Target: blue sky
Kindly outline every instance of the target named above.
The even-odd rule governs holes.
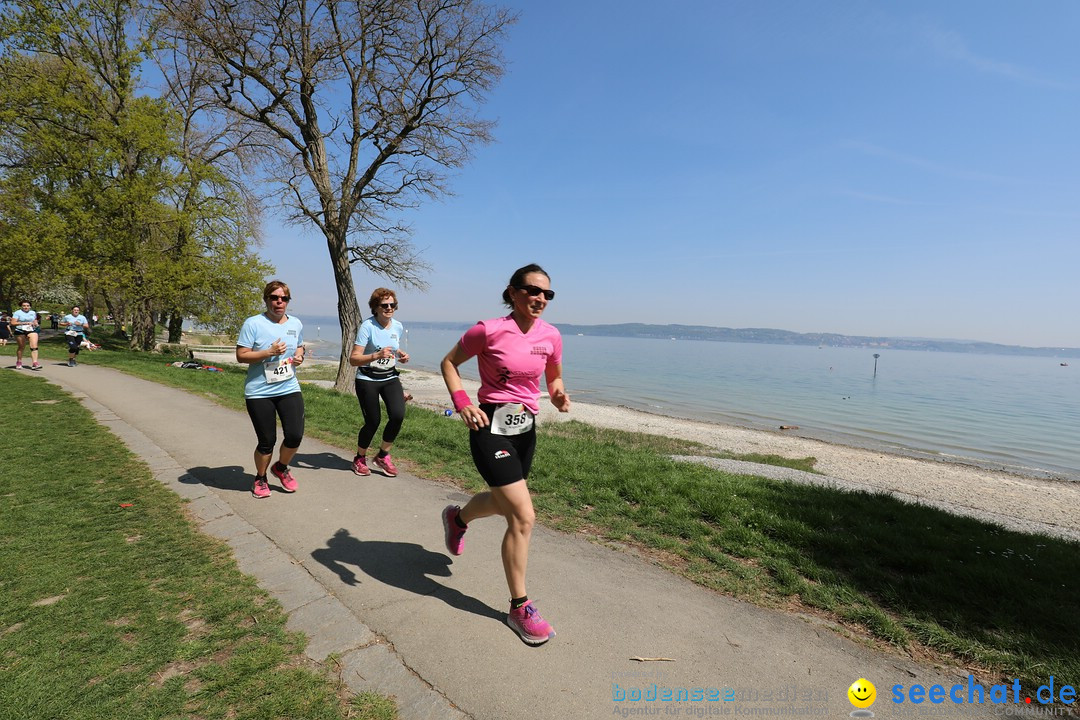
[[[499,297],[512,270],[535,261],[549,270],[557,296],[545,315],[552,322],[583,323],[649,322],[776,328],[802,332],[971,339],[1022,345],[1078,347],[1076,313],[1080,305],[1080,53],[1075,52],[1080,4],[1070,0],[905,2],[732,0],[652,2],[640,0],[518,0],[507,5],[521,14],[504,47],[509,71],[490,97],[483,114],[498,121],[495,143],[482,148],[451,182],[454,195],[409,214],[416,244],[432,268],[428,291],[400,290],[400,321],[472,321],[502,313]],[[292,287],[296,315],[334,315],[337,301],[323,238],[268,219],[263,255]],[[362,303],[382,279],[360,271],[354,273]]]

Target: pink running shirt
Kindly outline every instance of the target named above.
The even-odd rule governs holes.
[[[460,345],[468,355],[477,357],[481,384],[478,402],[499,404],[515,402],[524,404],[534,415],[539,413],[540,382],[548,365],[559,365],[562,361],[562,336],[555,327],[541,319],[536,320],[528,333],[523,333],[511,315],[503,317],[479,322],[462,336]]]

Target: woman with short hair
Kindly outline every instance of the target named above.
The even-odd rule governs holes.
[[[255,498],[268,498],[271,493],[266,474],[268,468],[280,481],[282,490],[287,493],[296,492],[298,484],[287,467],[303,439],[305,417],[303,397],[294,369],[303,363],[305,355],[301,321],[285,312],[292,297],[288,287],[283,281],[275,280],[266,285],[263,292],[266,311],[246,319],[237,338],[236,360],[249,366],[245,386],[245,404],[257,436],[257,444],[254,454],[256,473],[251,492]],[[283,436],[278,462],[271,466],[276,440],[277,418],[281,421]]]
[[[395,292],[386,288],[377,288],[371,295],[368,302],[372,315],[361,323],[349,360],[351,366],[357,367],[355,390],[361,409],[364,422],[358,433],[356,454],[352,462],[353,473],[365,477],[372,473],[367,461],[369,448],[381,421],[380,397],[387,407],[387,422],[382,434],[380,448],[373,462],[387,477],[395,477],[399,473],[390,456],[390,450],[401,428],[405,414],[405,394],[400,381],[397,364],[409,362],[409,354],[399,348],[404,328],[395,316],[398,304]]]

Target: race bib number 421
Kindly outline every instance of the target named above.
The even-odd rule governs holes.
[[[264,364],[264,376],[268,384],[275,384],[289,380],[295,376],[294,369],[290,359],[285,359],[280,362],[273,362]]]

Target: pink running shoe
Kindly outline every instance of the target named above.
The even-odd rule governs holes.
[[[378,467],[389,477],[395,477],[398,475],[398,471],[393,463],[389,454],[381,458],[377,456],[374,461],[377,467]]]
[[[283,471],[278,471],[276,462],[270,469],[273,474],[280,480],[282,488],[285,492],[290,493],[294,492],[298,489],[298,484],[296,480],[292,475],[287,465]]]
[[[506,621],[507,625],[516,632],[524,642],[530,645],[540,645],[555,637],[556,633],[550,624],[543,619],[535,608],[531,600],[517,610],[511,609],[508,614]]]
[[[16,369],[22,369],[23,367],[23,365],[21,361],[17,361],[15,368]]]
[[[35,362],[31,365],[31,370],[38,371],[39,371],[43,368],[42,367],[39,363]]]
[[[451,555],[458,556],[462,554],[464,545],[463,537],[466,530],[459,527],[456,521],[460,511],[460,506],[449,505],[442,511],[442,517],[445,533],[445,544],[448,551]]]
[[[352,465],[352,469],[355,474],[361,476],[367,476],[371,474],[371,471],[367,465],[364,456],[355,456]]]
[[[254,497],[260,499],[270,497],[271,493],[266,477],[262,476],[263,477],[256,477],[251,492]]]

